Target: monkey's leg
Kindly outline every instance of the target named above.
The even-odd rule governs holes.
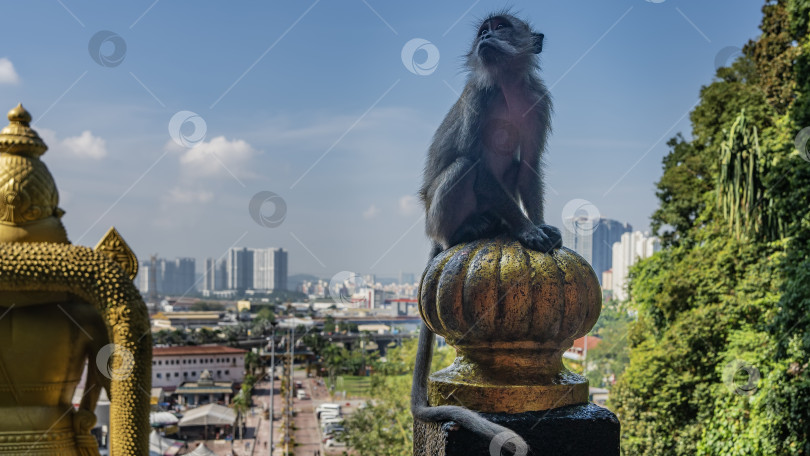
[[[427,383],[432,357],[433,344],[435,336],[425,323],[421,324],[412,385],[411,400],[411,410],[414,417],[420,420],[428,422],[453,421],[473,432],[491,440],[496,436],[501,434],[505,443],[504,447],[513,452],[514,456],[525,456],[528,451],[528,446],[524,439],[509,429],[491,422],[472,411],[463,407],[455,406],[429,406],[427,396]]]
[[[510,233],[525,246],[531,249],[543,252],[550,252],[559,242],[559,231],[547,225],[537,226],[530,220],[526,216],[521,209],[518,201],[488,170],[482,170],[477,177],[478,195],[485,200],[484,206],[496,213],[509,225]],[[480,191],[484,188],[488,191]]]
[[[459,158],[445,169],[434,181],[428,190],[431,203],[426,212],[426,232],[432,239],[441,244],[444,249],[452,245],[450,241],[454,234],[470,216],[476,212],[478,203],[473,186],[476,178],[475,165],[477,163],[465,158]]]
[[[492,212],[487,211],[482,213],[470,215],[449,240],[449,245],[456,245],[460,243],[469,242],[478,239],[495,237],[499,234],[509,231],[499,216]]]

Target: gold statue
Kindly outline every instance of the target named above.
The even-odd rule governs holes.
[[[57,188],[46,166],[39,158],[48,148],[30,125],[31,115],[19,104],[7,114],[10,124],[0,132],[0,455],[99,455],[96,439],[89,433],[96,421],[94,410],[102,387],[106,389],[111,402],[109,441],[110,455],[148,455],[149,406],[151,379],[151,338],[147,310],[132,281],[137,271],[135,255],[112,227],[95,249],[71,245],[60,219],[64,213],[58,206]],[[77,411],[72,403],[74,391],[87,364],[86,386]]]

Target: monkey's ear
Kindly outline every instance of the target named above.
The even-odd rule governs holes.
[[[544,36],[542,33],[532,33],[533,43],[533,50],[535,54],[538,54],[542,52]]]

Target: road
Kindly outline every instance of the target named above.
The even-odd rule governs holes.
[[[275,450],[271,455],[269,447],[270,433],[269,420],[263,418],[263,413],[270,401],[270,376],[255,384],[252,396],[254,407],[247,413],[246,422],[247,431],[242,440],[237,438],[233,443],[225,440],[209,440],[204,443],[219,456],[234,455],[241,456],[282,456],[284,452],[284,436],[281,417],[284,401],[280,394],[280,379],[274,382],[274,401],[275,417],[273,437]],[[352,413],[365,400],[331,400],[325,386],[319,386],[317,379],[306,378],[305,370],[294,371],[294,381],[301,381],[310,398],[301,400],[294,398],[295,424],[294,438],[296,444],[293,449],[295,456],[313,456],[317,454],[324,456],[331,454],[341,454],[346,448],[339,448],[328,453],[323,446],[322,437],[314,411],[317,406],[325,402],[337,402],[342,405],[344,415]],[[201,442],[189,442],[189,450],[193,449]]]

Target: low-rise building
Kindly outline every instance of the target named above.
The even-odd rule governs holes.
[[[203,371],[208,370],[211,374],[211,379],[216,382],[232,382],[241,384],[244,377],[244,358],[246,350],[237,348],[215,345],[202,345],[200,346],[189,346],[157,347],[153,348],[152,365],[152,388],[162,388],[168,392],[174,392],[182,383],[199,381]]]
[[[152,326],[153,330],[170,329],[179,329],[216,328],[222,317],[222,312],[216,311],[190,311],[186,312],[161,312],[154,314],[151,318]]]

